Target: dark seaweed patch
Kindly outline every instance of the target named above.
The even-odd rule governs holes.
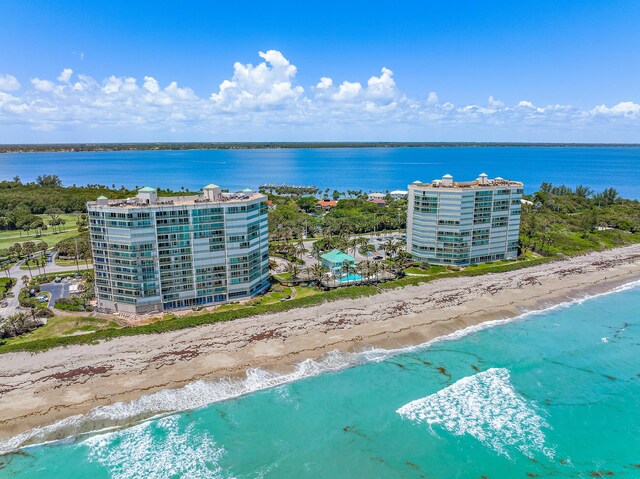
[[[384,361],[390,364],[396,365],[398,367],[402,369],[405,369],[405,366],[399,363],[391,361]]]
[[[15,457],[31,457],[31,455],[23,451],[17,450],[19,451],[13,451],[2,454],[0,454],[0,470],[3,469],[9,465]]]

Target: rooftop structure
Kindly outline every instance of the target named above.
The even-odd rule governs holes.
[[[202,195],[192,195],[165,197],[161,197],[157,196],[157,190],[147,187],[140,189],[135,197],[124,199],[109,199],[103,196],[97,198],[97,201],[91,201],[87,204],[93,207],[99,206],[104,207],[132,208],[171,206],[186,206],[207,203],[236,203],[263,198],[266,202],[266,195],[252,191],[248,192],[243,191],[235,193],[221,192],[221,188],[214,185],[209,185],[203,189]]]
[[[474,181],[455,182],[452,176],[448,174],[429,183],[415,182],[408,186],[407,250],[416,260],[434,264],[465,265],[517,257],[522,194],[524,186],[521,182],[498,178],[490,179],[483,173]]]
[[[267,196],[256,193],[222,193],[218,185],[207,185],[200,196],[158,197],[155,188],[142,188],[135,197],[124,200],[109,200],[104,197],[87,204],[94,261],[96,296],[99,310],[135,314],[215,304],[250,298],[269,286],[267,204]]]
[[[406,198],[407,198],[408,194],[408,190],[394,190],[389,193],[391,197],[395,200]]]
[[[476,180],[470,181],[456,182],[451,174],[446,174],[440,179],[435,179],[428,183],[424,183],[420,181],[414,181],[411,185],[422,188],[459,188],[457,189],[471,188],[504,186],[512,187],[516,186],[523,187],[523,183],[518,181],[506,180],[500,177],[489,179],[485,173],[481,173]]]
[[[352,256],[337,249],[333,249],[333,250],[325,254],[321,255],[321,261],[323,266],[335,272],[335,271],[343,269],[345,263],[351,265],[355,265],[355,258]]]
[[[320,200],[317,202],[317,206],[325,209],[329,209],[337,206],[338,202],[337,200]]]

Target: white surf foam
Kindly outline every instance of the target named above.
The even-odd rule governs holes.
[[[505,456],[510,457],[510,451],[515,449],[531,458],[536,451],[553,457],[552,449],[545,447],[545,438],[542,428],[549,428],[548,423],[536,412],[535,408],[518,395],[510,383],[508,370],[493,368],[472,376],[466,377],[432,395],[411,402],[395,411],[400,415],[419,424],[438,425],[455,435],[470,435],[486,446]]]
[[[555,310],[569,307],[600,296],[617,293],[640,286],[640,281],[635,281],[597,295],[585,296],[552,306],[543,310],[525,312],[515,317],[489,321],[454,332],[419,345],[389,350],[377,348],[354,353],[342,353],[334,351],[316,360],[309,359],[299,363],[291,373],[279,373],[257,369],[248,370],[246,380],[226,379],[211,381],[195,381],[182,388],[165,390],[143,396],[133,401],[98,407],[83,415],[72,416],[43,427],[39,427],[0,442],[0,453],[16,450],[27,445],[34,445],[75,436],[82,433],[125,426],[154,416],[199,408],[210,404],[328,372],[336,371],[368,362],[379,362],[396,355],[423,350],[438,342],[455,340],[482,330],[543,314]]]
[[[100,463],[107,469],[112,479],[144,478],[149,479],[163,479],[169,477],[176,477],[194,479],[216,479],[224,477],[219,462],[225,450],[217,446],[207,432],[193,433],[193,424],[181,429],[177,416],[163,418],[156,422],[148,422],[123,430],[91,437],[80,444],[88,448],[88,461]]]

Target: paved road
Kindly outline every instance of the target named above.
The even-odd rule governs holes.
[[[19,269],[25,260],[21,260],[12,266],[9,271],[10,277],[15,278],[17,281],[12,290],[14,297],[6,299],[8,305],[4,308],[0,308],[0,316],[8,316],[17,312],[19,306],[18,295],[20,290],[24,285],[22,281],[22,277],[29,274],[28,270]],[[46,267],[46,273],[63,273],[76,271],[76,266],[59,266],[52,262],[49,262]],[[84,263],[80,263],[80,269],[86,269],[86,265]],[[89,263],[89,267],[91,268],[93,264]]]

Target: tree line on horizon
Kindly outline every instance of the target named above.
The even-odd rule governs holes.
[[[329,142],[300,141],[302,142],[191,142],[127,143],[60,143],[38,144],[0,144],[0,153],[62,152],[138,151],[185,150],[218,150],[241,149],[276,149],[299,148],[391,148],[414,147],[430,148],[449,147],[529,147],[533,146],[542,147],[639,147],[639,143],[610,143],[532,142]]]

